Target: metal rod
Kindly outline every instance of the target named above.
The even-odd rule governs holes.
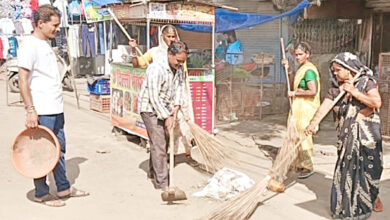
[[[147,22],[146,28],[147,36],[147,50],[151,49],[150,48],[150,20],[148,17]]]
[[[215,107],[216,93],[216,84],[215,67],[215,23],[212,23],[212,63],[211,65],[213,77],[213,94],[212,99],[213,97],[212,104],[212,127],[211,132],[214,133],[215,123],[215,113],[216,105]]]

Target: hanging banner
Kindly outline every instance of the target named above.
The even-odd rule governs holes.
[[[197,22],[214,23],[214,7],[210,6],[191,4],[169,3],[158,3],[151,2],[149,5],[149,11],[148,16],[150,19],[163,20],[173,20],[185,22],[185,21],[192,22]]]
[[[132,66],[123,64],[116,64],[114,62],[111,66],[112,70],[111,83],[111,121],[113,125],[124,130],[129,133],[148,139],[147,131],[141,117],[138,113],[138,97],[142,84],[146,71],[146,69],[142,68],[133,68]]]
[[[102,8],[102,6],[98,5],[98,4],[91,0],[82,0],[82,2],[84,13],[88,24],[89,23],[98,22],[107,20],[111,20],[111,17],[107,9],[108,8]]]
[[[138,96],[147,70],[143,68],[133,68],[131,65],[111,63],[112,74],[110,83],[111,87],[111,123],[115,126],[129,133],[148,139],[147,131],[141,117],[138,113]],[[210,70],[203,70],[189,69],[189,81],[191,89],[191,95],[192,99],[195,123],[197,124],[210,133],[212,133],[214,119],[213,110],[214,78]]]

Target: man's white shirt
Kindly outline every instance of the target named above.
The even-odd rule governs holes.
[[[48,41],[42,40],[34,36],[30,36],[25,38],[20,46],[18,53],[18,66],[26,69],[30,71],[29,78],[29,83],[34,106],[38,115],[46,115],[63,113],[63,104],[62,87],[61,76],[59,72],[55,53],[54,52]]]

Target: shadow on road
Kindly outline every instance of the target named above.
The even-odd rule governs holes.
[[[323,217],[329,219],[331,218],[330,205],[330,198],[332,179],[327,178],[322,174],[316,173],[311,177],[304,180],[297,180],[298,183],[302,183],[310,190],[315,193],[317,198],[314,200],[296,204],[297,206]],[[377,220],[382,219],[389,219],[390,215],[390,210],[388,207],[389,201],[388,197],[388,193],[390,188],[390,180],[385,180],[380,182],[380,197],[385,206],[385,210],[380,213],[373,212],[372,218]]]
[[[66,171],[68,179],[71,185],[75,184],[75,180],[79,177],[80,171],[79,165],[87,160],[87,158],[79,157],[75,157],[65,161],[66,167]],[[56,187],[53,175],[51,172],[48,176],[49,182],[50,193],[53,195],[56,195]],[[35,196],[35,189],[31,189],[31,190],[27,192],[26,196],[29,200],[33,201],[33,200]]]

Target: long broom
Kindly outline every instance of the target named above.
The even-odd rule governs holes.
[[[283,145],[280,149],[274,161],[273,166],[271,170],[271,174],[272,178],[279,182],[283,182],[285,178],[291,164],[296,160],[300,148],[296,148],[295,145],[297,143],[299,135],[297,130],[295,121],[292,112],[292,99],[290,96],[289,100],[290,106],[289,119],[287,122],[287,129],[286,134]],[[287,82],[287,88],[290,92],[290,85],[289,81],[288,70],[286,66],[284,66],[285,73]],[[282,51],[283,59],[286,59],[283,37],[280,40]],[[284,187],[278,190],[283,192]]]
[[[266,176],[264,179],[240,195],[232,199],[225,202],[217,209],[208,216],[208,219],[216,220],[235,219],[248,219],[253,213],[256,209],[258,205],[262,200],[261,194],[267,189],[267,186],[272,178],[272,170],[271,174]],[[318,120],[317,126],[335,105],[344,95],[346,91],[341,91],[339,95],[335,98],[329,108],[324,109],[325,114],[321,115]],[[294,154],[294,151],[289,151],[286,156],[282,158],[278,165],[273,168],[277,170],[283,166],[289,166],[288,162],[290,157]],[[303,136],[300,140],[295,146],[296,149],[298,149],[302,142],[309,136]],[[354,81],[362,74],[358,72],[355,76],[353,80]]]

